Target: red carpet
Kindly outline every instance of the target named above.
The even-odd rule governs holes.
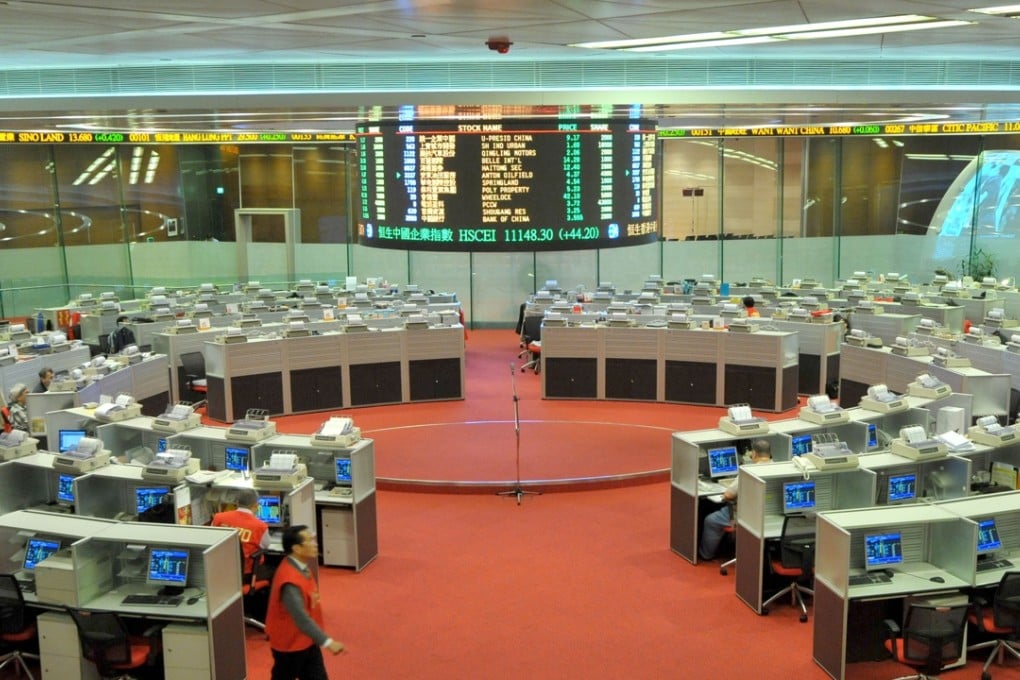
[[[342,568],[320,570],[329,631],[349,646],[347,653],[326,660],[332,679],[569,678],[749,678],[819,680],[828,677],[811,659],[813,623],[799,624],[796,610],[778,605],[767,618],[756,615],[734,594],[734,576],[722,577],[715,562],[694,567],[668,549],[669,481],[652,481],[645,484],[527,496],[519,507],[514,499],[487,494],[417,493],[379,490],[379,557],[359,574]],[[473,331],[467,343],[467,400],[347,410],[376,446],[377,475],[394,479],[481,480],[509,486],[514,477],[513,409],[509,363],[516,360],[517,344],[510,331]],[[714,426],[722,409],[625,402],[541,401],[538,375],[516,373],[521,413],[521,469],[523,480],[562,479],[669,469],[670,432]],[[266,641],[251,630],[248,649],[249,679],[267,680],[271,662]],[[849,679],[876,680],[908,674],[906,667],[890,662],[851,665]],[[278,419],[281,432],[311,432],[327,413]],[[980,676],[977,660],[945,677],[966,679]],[[1020,677],[1016,664],[993,670],[997,680]]]

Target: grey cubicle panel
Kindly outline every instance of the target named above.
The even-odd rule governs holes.
[[[943,500],[967,496],[970,492],[972,461],[963,455],[950,455],[940,458],[921,461],[911,459],[894,453],[883,451],[859,457],[861,467],[874,471],[877,476],[877,494],[874,502],[885,505],[885,484],[890,476],[912,473],[916,474],[917,497],[932,500]]]
[[[971,367],[948,368],[934,365],[930,367],[931,374],[951,386],[954,392],[972,394],[973,398],[971,414],[972,419],[987,415],[994,415],[1001,418],[1009,415],[1011,383],[1011,376],[1004,373],[995,374]]]
[[[32,389],[39,384],[38,372],[44,367],[48,367],[57,372],[64,372],[79,366],[90,359],[90,352],[87,346],[80,345],[64,351],[37,356],[5,366],[0,367],[0,386],[6,392],[17,383],[22,383]]]
[[[27,408],[32,435],[47,437],[48,433],[46,425],[46,414],[55,411],[69,408],[80,405],[81,399],[78,392],[70,391],[62,391],[58,392],[34,393],[28,395],[27,402]]]
[[[110,451],[113,456],[121,458],[123,462],[131,462],[148,463],[165,446],[170,434],[153,430],[152,425],[154,418],[150,416],[141,416],[127,420],[99,425],[96,429],[96,435],[103,443],[104,448]],[[164,446],[159,445],[162,439]]]
[[[58,472],[53,467],[54,456],[47,452],[40,452],[0,464],[0,514],[40,506],[55,501]]]
[[[0,515],[0,572],[5,573],[16,573],[21,569],[25,543],[32,536],[47,537],[60,540],[62,547],[66,548],[86,537],[107,529],[116,523],[108,520],[53,513],[37,510],[19,510]]]
[[[944,502],[939,505],[972,521],[987,519],[994,519],[997,532],[1001,545],[989,558],[1009,560],[1015,564],[1020,562],[1020,492],[1007,492],[974,496]],[[979,558],[975,544],[972,552],[971,566],[973,583],[977,587],[988,587],[997,584],[1005,571],[1014,570],[1016,566],[977,571],[976,566]]]
[[[85,430],[87,436],[94,436],[99,422],[94,416],[95,410],[79,406],[45,413],[47,444],[49,449],[56,453],[59,445],[59,431],[64,430]]]
[[[75,484],[76,500],[75,511],[77,515],[115,519],[136,519],[138,514],[135,493],[137,489],[166,489],[167,493],[171,493],[182,484],[172,481],[155,481],[147,480],[142,477],[143,467],[132,465],[107,465],[77,479]]]

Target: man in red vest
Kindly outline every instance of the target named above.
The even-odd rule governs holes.
[[[258,495],[254,490],[245,488],[238,491],[236,503],[237,509],[216,513],[213,517],[211,526],[237,528],[245,559],[244,572],[251,573],[252,565],[251,556],[259,548],[266,549],[269,545],[268,525],[255,515],[258,504]]]
[[[328,680],[322,653],[323,647],[335,655],[344,651],[344,644],[334,640],[323,631],[323,618],[316,574],[312,570],[312,565],[317,565],[318,549],[316,536],[303,525],[288,527],[283,536],[283,548],[286,556],[276,570],[271,589],[266,621],[266,632],[269,637],[274,663],[270,680]]]

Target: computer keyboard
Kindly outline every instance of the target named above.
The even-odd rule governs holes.
[[[129,594],[123,598],[122,604],[127,605],[162,606],[177,606],[181,604],[183,600],[183,596],[175,595],[141,594]]]
[[[27,580],[18,580],[18,584],[20,589],[23,593],[36,593],[36,585],[34,580],[29,581]]]
[[[352,496],[352,488],[344,486],[334,486],[329,492],[330,495],[336,497],[348,497]]]
[[[698,480],[698,490],[699,494],[704,495],[720,494],[725,491],[725,487],[715,482],[704,480]]]
[[[876,572],[864,574],[851,575],[849,579],[849,586],[857,586],[892,582],[891,581],[891,577],[887,574],[882,572]]]
[[[996,560],[991,560],[978,562],[975,569],[979,572],[1008,568],[1013,566],[1013,563],[1005,559],[1000,559]]]

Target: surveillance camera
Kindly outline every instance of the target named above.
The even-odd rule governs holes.
[[[507,54],[510,50],[510,48],[514,43],[505,38],[491,38],[485,43],[490,50],[498,52],[500,54]]]

